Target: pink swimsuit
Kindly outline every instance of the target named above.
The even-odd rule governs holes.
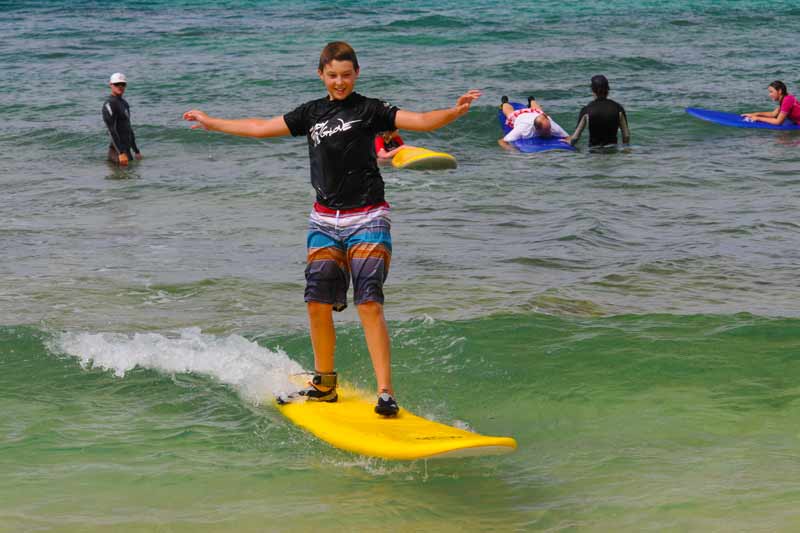
[[[800,104],[797,100],[796,97],[790,94],[786,94],[783,99],[780,106],[780,112],[784,112],[787,113],[787,118],[791,120],[796,124],[800,124]]]

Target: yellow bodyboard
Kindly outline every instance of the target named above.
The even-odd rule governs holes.
[[[452,155],[442,152],[436,152],[424,148],[412,147],[406,147],[399,151],[392,159],[392,165],[396,168],[418,170],[435,170],[456,168],[457,164],[456,160]]]
[[[375,399],[353,389],[340,387],[338,403],[308,402],[278,404],[278,409],[295,424],[306,429],[324,441],[338,448],[363,455],[393,460],[407,460],[504,454],[514,451],[518,445],[513,438],[485,436],[428,420],[413,414],[402,408],[396,417],[381,417],[374,413]]]

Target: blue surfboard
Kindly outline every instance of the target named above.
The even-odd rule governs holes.
[[[555,137],[534,137],[511,142],[510,144],[516,147],[520,152],[529,153],[533,153],[552,150],[559,150],[576,151],[575,147]],[[504,135],[508,134],[512,129],[506,123],[506,118],[502,110],[498,110],[498,119],[503,130]],[[515,102],[508,102],[513,106],[515,110],[527,107],[523,104]]]
[[[725,126],[744,128],[780,130],[800,130],[800,125],[796,124],[787,118],[782,125],[775,125],[747,120],[739,114],[688,107],[685,111],[691,115],[702,120]]]

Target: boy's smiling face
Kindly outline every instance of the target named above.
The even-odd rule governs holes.
[[[318,71],[319,77],[323,82],[331,99],[334,100],[344,100],[353,92],[359,72],[353,65],[352,61],[347,60],[343,61],[333,59],[330,63],[324,65],[323,70]]]

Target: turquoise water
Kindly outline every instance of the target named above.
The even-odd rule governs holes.
[[[291,531],[323,526],[349,531],[791,531],[800,529],[798,372],[800,349],[798,178],[800,134],[719,128],[686,116],[686,105],[741,112],[770,109],[766,85],[781,78],[796,94],[800,78],[791,60],[800,10],[790,2],[637,2],[564,4],[409,2],[396,6],[370,2],[196,2],[0,2],[0,367],[0,531]],[[304,139],[247,140],[189,130],[179,115],[190,107],[229,117],[277,115],[324,93],[315,71],[320,47],[333,38],[353,43],[363,67],[357,90],[415,111],[448,106],[469,87],[485,93],[467,117],[435,133],[405,135],[407,142],[455,154],[459,169],[439,172],[383,171],[393,215],[394,256],[386,294],[400,404],[435,420],[517,438],[520,449],[510,456],[452,461],[397,463],[361,458],[331,448],[282,419],[269,400],[290,374],[313,366],[302,297],[306,216],[313,200]],[[520,101],[532,93],[568,131],[589,98],[588,79],[599,72],[610,77],[613,97],[628,109],[634,144],[616,153],[507,154],[497,146],[496,108],[502,93]],[[134,125],[145,160],[124,171],[103,162],[107,140],[100,114],[110,72],[125,71]],[[350,382],[369,390],[373,377],[355,313],[351,308],[338,316],[338,370]]]

